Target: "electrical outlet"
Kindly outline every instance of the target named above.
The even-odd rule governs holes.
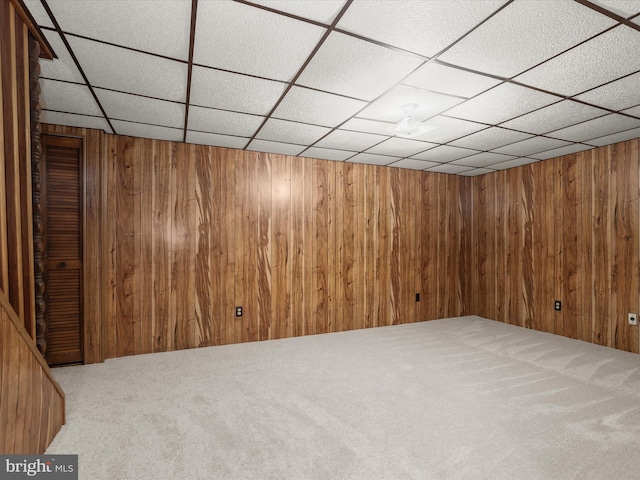
[[[629,325],[637,325],[637,314],[633,313],[628,313],[628,321]]]
[[[557,300],[556,300],[554,304],[554,309],[557,311],[561,311],[561,301]]]
[[[243,313],[243,309],[242,306],[236,306],[235,309],[235,316],[238,317],[242,317]]]

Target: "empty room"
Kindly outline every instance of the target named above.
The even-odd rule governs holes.
[[[0,478],[46,478],[100,480],[194,479],[636,479],[640,467],[640,326],[640,0],[0,0]]]

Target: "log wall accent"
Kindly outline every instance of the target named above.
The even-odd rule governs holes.
[[[473,304],[469,309],[477,315],[640,354],[638,326],[628,326],[626,314],[640,310],[639,259],[640,239],[639,180],[640,170],[639,139],[625,142],[478,177],[473,180]],[[554,311],[554,300],[562,300],[562,311]]]
[[[69,127],[43,125],[43,133],[83,136],[87,163],[87,204],[102,198],[101,215],[86,216],[87,232],[94,232],[93,240],[85,240],[85,260],[95,263],[96,274],[85,280],[85,291],[99,296],[102,308],[85,315],[87,364],[118,356],[287,337],[396,324],[466,314],[471,285],[470,264],[471,227],[468,219],[471,208],[471,182],[469,178],[366,165],[343,163],[111,135]],[[235,306],[243,306],[243,317],[235,317]],[[415,294],[421,293],[421,301],[416,303]]]
[[[43,453],[64,421],[64,395],[35,345],[35,309],[32,216],[30,98],[29,74],[30,68],[29,44],[30,32],[21,15],[23,11],[8,0],[0,0],[0,318],[0,452],[23,454]]]

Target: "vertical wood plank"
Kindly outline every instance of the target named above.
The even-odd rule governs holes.
[[[272,165],[272,209],[273,215],[272,246],[272,264],[271,268],[273,293],[272,318],[274,322],[273,338],[288,338],[292,329],[291,304],[291,274],[292,270],[291,219],[291,157],[280,157],[275,159]]]
[[[446,176],[446,181],[447,209],[444,214],[446,223],[447,238],[442,240],[445,248],[441,251],[446,260],[446,272],[457,272],[457,266],[459,254],[460,237],[459,236],[457,212],[459,211],[459,185],[453,176]],[[452,317],[457,314],[456,301],[459,286],[457,280],[457,273],[446,275],[445,289],[444,290],[446,307],[445,312],[445,317]]]
[[[21,322],[25,320],[22,259],[23,261],[22,218],[20,200],[21,196],[20,189],[20,133],[18,129],[19,95],[17,73],[17,33],[20,29],[20,23],[16,27],[15,9],[9,2],[3,2],[2,11],[4,18],[8,18],[7,28],[2,28],[0,48],[2,51],[1,56],[6,65],[1,71],[2,78],[4,151],[4,160],[6,197],[6,208],[7,244],[6,251],[7,255],[3,257],[7,263],[8,274],[5,289],[10,302]]]
[[[564,306],[562,278],[563,279],[564,260],[562,251],[563,247],[562,242],[562,233],[564,218],[564,209],[556,207],[554,218],[554,246],[555,268],[553,276],[554,294],[554,299],[562,301]],[[564,207],[563,194],[563,188],[565,171],[562,164],[562,157],[552,159],[554,172],[554,205]],[[554,320],[554,327],[551,333],[563,335],[565,330],[565,324],[564,311],[555,311]]]
[[[458,272],[459,284],[456,310],[458,315],[466,315],[472,313],[473,298],[475,294],[472,285],[472,256],[473,242],[472,219],[472,204],[473,200],[472,181],[471,177],[459,176],[457,180],[459,184],[459,209],[457,213],[457,220],[460,240],[458,249],[459,253],[458,262]]]
[[[236,168],[235,221],[235,305],[244,307],[243,318],[236,317],[234,323],[234,330],[229,340],[234,343],[242,342],[244,338],[248,338],[248,326],[251,321],[257,321],[258,313],[255,300],[257,296],[256,283],[257,256],[255,246],[257,242],[257,165],[257,154],[252,152],[245,154],[238,151],[235,155]]]
[[[138,319],[135,314],[136,300],[138,295],[137,284],[139,252],[136,247],[136,229],[139,216],[132,206],[136,201],[136,170],[135,140],[130,137],[122,137],[117,141],[116,170],[117,175],[116,194],[116,237],[118,254],[116,260],[116,285],[117,318],[115,331],[116,335],[116,356],[123,356],[135,354],[135,325]]]
[[[420,260],[421,264],[420,271],[421,284],[419,290],[421,297],[418,321],[437,319],[437,291],[438,277],[437,260],[439,255],[437,225],[437,208],[438,182],[439,176],[431,173],[421,172],[420,204],[419,211],[421,213],[420,224],[419,242],[422,246],[420,253]]]
[[[255,226],[251,230],[253,245],[258,245],[257,260],[257,276],[254,287],[254,308],[258,316],[248,324],[248,341],[261,340],[260,331],[267,331],[276,319],[272,315],[272,297],[273,293],[272,270],[271,266],[272,252],[271,232],[273,208],[272,190],[273,186],[272,173],[274,156],[265,154],[259,154],[257,160],[257,197]],[[292,327],[290,318],[287,331],[290,332]],[[289,274],[288,282],[292,281]],[[287,236],[291,232],[287,231]]]
[[[562,193],[559,200],[562,207],[563,214],[562,229],[557,232],[561,235],[561,246],[562,263],[561,282],[563,306],[563,335],[572,338],[577,338],[577,326],[580,309],[578,291],[578,271],[580,267],[578,263],[578,233],[580,229],[580,216],[579,212],[580,194],[578,189],[580,182],[578,175],[577,156],[571,155],[563,158],[561,162],[562,174]]]
[[[534,202],[536,206],[533,212],[533,242],[534,270],[535,314],[533,321],[533,329],[550,332],[554,330],[554,313],[553,309],[554,293],[553,282],[548,281],[549,272],[555,271],[554,245],[554,224],[553,220],[555,208],[553,190],[553,161],[545,161],[536,163],[531,166],[533,176]]]
[[[611,171],[611,147],[607,146],[594,150],[593,181],[592,185],[594,198],[593,207],[594,214],[593,233],[593,250],[599,253],[594,256],[593,278],[594,290],[594,309],[593,342],[600,345],[611,346],[610,324],[611,310],[611,276],[612,246],[611,193],[610,177]]]
[[[396,202],[398,209],[397,222],[398,233],[397,242],[394,241],[394,247],[398,249],[400,279],[397,297],[400,315],[399,323],[408,323],[416,321],[416,311],[415,292],[417,247],[416,240],[416,228],[417,206],[415,199],[418,192],[418,178],[412,170],[404,169],[399,169],[399,189],[393,191],[399,193]]]
[[[102,260],[104,289],[102,314],[105,321],[104,329],[105,339],[104,343],[105,353],[105,358],[114,358],[118,356],[117,335],[117,296],[118,280],[116,275],[117,271],[117,222],[118,216],[117,209],[118,205],[117,198],[117,167],[118,145],[117,137],[110,135],[106,135],[105,144],[107,155],[103,170],[103,203],[105,207],[102,212],[103,244]]]
[[[377,313],[378,318],[377,323],[378,326],[387,326],[393,324],[394,318],[391,273],[393,251],[392,214],[391,185],[391,175],[392,169],[388,168],[381,168],[377,170],[379,188],[378,193],[378,209],[376,223],[378,250],[377,254],[378,258],[379,283],[378,288],[379,305]]]
[[[213,345],[233,343],[235,294],[234,288],[235,260],[234,244],[235,232],[235,159],[233,151],[225,149],[212,149],[212,153],[213,217],[211,246],[212,244],[212,268],[211,277],[212,281],[213,317]]]
[[[20,16],[16,12],[16,25],[21,26],[16,29],[16,70],[18,98],[18,108],[17,113],[18,125],[18,146],[20,154],[19,163],[19,182],[20,196],[19,207],[22,218],[21,223],[22,253],[21,257],[24,325],[31,337],[36,339],[35,322],[34,257],[33,240],[34,236],[32,218],[32,196],[31,149],[29,66],[29,32],[27,26],[23,24]]]
[[[196,293],[195,306],[195,346],[212,346],[213,328],[212,321],[213,317],[211,291],[212,282],[211,275],[212,271],[211,246],[212,212],[213,208],[212,201],[212,176],[211,149],[203,146],[197,146],[195,162],[196,186],[195,196],[196,202],[196,221],[197,229],[196,233],[195,282]]]
[[[102,209],[102,182],[103,132],[90,130],[87,134],[83,143],[84,155],[84,184],[85,188],[83,220],[85,229],[84,233],[83,252],[84,283],[83,287],[84,339],[84,360],[87,364],[100,362],[104,361],[103,341],[103,325],[104,321],[101,308],[102,298],[105,288],[102,281],[102,260],[103,250],[106,246],[103,242],[101,215]]]
[[[8,295],[9,293],[9,274],[7,224],[7,199],[6,195],[0,195],[0,291]],[[0,185],[6,185],[6,176],[5,167],[6,161],[4,132],[6,122],[10,122],[9,118],[5,119],[4,111],[6,107],[5,93],[5,84],[4,75],[0,72],[0,99],[0,130],[3,134],[0,137]],[[0,66],[5,69],[4,65],[9,65],[8,57],[2,45],[8,41],[0,32]],[[6,32],[8,29],[5,21],[2,25],[2,31]],[[2,18],[9,19],[4,10],[2,12]]]
[[[351,278],[354,310],[353,317],[352,329],[360,329],[365,327],[365,304],[366,276],[365,250],[366,242],[365,211],[366,192],[369,187],[366,172],[366,167],[362,164],[352,164],[353,169],[352,184],[353,185],[352,194],[354,227],[353,260],[353,277]]]
[[[474,178],[473,183],[474,194],[473,203],[474,233],[474,251],[473,255],[474,261],[474,287],[475,293],[473,301],[477,315],[492,319],[496,316],[493,311],[494,302],[493,298],[495,286],[495,273],[492,274],[491,267],[495,265],[492,248],[494,239],[491,233],[495,230],[493,224],[494,215],[492,210],[494,207],[491,197],[495,188],[495,183],[490,183],[496,179],[495,175],[483,175]]]
[[[172,333],[176,349],[183,349],[195,346],[195,240],[195,211],[194,198],[195,194],[194,175],[195,167],[193,155],[193,147],[185,144],[174,144],[174,148],[171,167],[173,218],[172,243],[173,251],[172,258],[173,262],[171,284],[171,301],[172,319],[175,323]]]
[[[523,306],[522,310],[523,318],[523,325],[527,328],[533,328],[534,320],[536,316],[535,303],[535,296],[534,281],[536,273],[534,268],[533,251],[533,229],[534,221],[533,219],[535,206],[534,201],[533,170],[531,165],[526,165],[521,168],[522,188],[522,194],[521,198],[522,206],[522,230],[523,234],[522,249],[522,292]]]
[[[500,321],[508,323],[509,315],[508,303],[510,299],[508,285],[508,272],[507,268],[508,246],[507,240],[509,240],[507,224],[507,211],[508,207],[507,198],[507,171],[501,171],[496,173],[496,207],[495,214],[496,236],[496,245],[495,249],[497,261],[496,264],[496,279],[503,279],[497,283],[494,300],[496,305],[496,319]]]
[[[390,287],[391,313],[390,324],[395,325],[403,322],[402,314],[401,281],[401,259],[402,249],[400,236],[401,234],[400,229],[402,225],[401,216],[401,186],[400,169],[391,169],[390,173],[389,224],[389,235],[391,240],[390,261]]]
[[[332,224],[334,192],[332,190],[334,184],[336,163],[314,159],[314,180],[313,203],[314,235],[313,281],[314,285],[313,310],[315,329],[315,333],[328,333],[334,324],[333,315],[333,298],[335,287],[335,275],[334,262],[329,262],[330,255],[333,255],[335,246],[335,230]]]
[[[291,209],[291,271],[290,275],[291,287],[291,336],[300,336],[305,334],[305,328],[306,320],[304,312],[304,301],[306,293],[304,288],[305,284],[304,258],[305,224],[305,197],[304,193],[305,187],[304,181],[305,171],[304,164],[306,163],[303,159],[289,156],[291,164],[291,193],[290,197]]]
[[[171,291],[172,251],[172,236],[173,212],[171,200],[172,170],[172,159],[173,145],[167,142],[155,142],[152,173],[152,190],[149,194],[152,198],[152,270],[151,274],[153,293],[152,322],[153,352],[172,350],[173,346],[173,328],[174,322]]]
[[[139,304],[138,323],[135,329],[136,336],[135,345],[136,353],[151,353],[153,349],[153,338],[152,327],[153,323],[152,286],[152,233],[153,227],[152,200],[152,176],[149,172],[154,159],[154,141],[150,139],[145,139],[138,144],[140,150],[137,176],[139,179],[137,187],[139,191],[138,195],[140,204],[139,224],[137,230],[139,241],[139,280],[138,278],[140,296],[138,300]]]
[[[316,163],[313,159],[305,159],[302,165],[302,171],[298,171],[302,185],[302,253],[302,270],[303,274],[302,281],[303,297],[301,306],[302,310],[302,335],[316,334],[315,293],[315,280],[316,274],[314,266],[316,244],[315,231],[315,212],[314,195],[318,181]]]
[[[593,194],[592,190],[593,180],[593,150],[579,153],[577,161],[580,172],[579,176],[580,180],[581,199],[580,210],[581,215],[580,219],[581,225],[578,239],[580,270],[579,268],[580,284],[579,298],[581,303],[580,316],[578,324],[578,339],[589,342],[593,342],[592,336],[594,316],[594,293],[593,261],[594,253],[592,247],[594,242],[593,235],[594,222],[593,211]]]
[[[612,333],[612,344],[615,348],[638,353],[638,327],[628,325],[627,313],[638,311],[638,219],[638,173],[630,174],[630,172],[638,172],[638,140],[633,140],[613,145],[611,152],[613,229],[612,234],[613,266],[611,276],[612,313],[611,317]]]
[[[506,184],[508,199],[506,225],[508,236],[506,240],[508,245],[506,269],[508,278],[507,323],[518,325],[522,326],[522,317],[521,313],[522,305],[522,285],[521,281],[522,263],[521,259],[523,238],[521,222],[522,220],[522,201],[520,195],[520,189],[522,188],[521,177],[522,170],[518,168],[514,169],[510,169],[506,171]]]

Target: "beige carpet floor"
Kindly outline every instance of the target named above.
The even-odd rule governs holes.
[[[640,356],[475,317],[463,317],[421,323],[265,342],[111,359],[102,364],[55,369],[54,374],[67,394],[67,422],[46,453],[79,453],[80,478],[89,480],[180,479],[554,479],[640,479]]]

